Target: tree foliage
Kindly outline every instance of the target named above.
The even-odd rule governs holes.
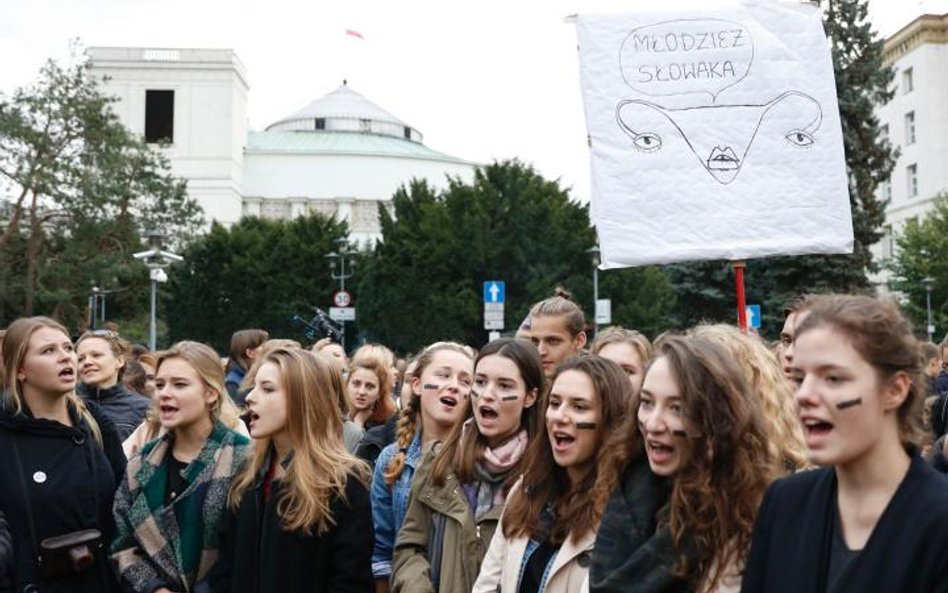
[[[882,133],[874,108],[892,98],[893,68],[883,63],[883,42],[872,29],[867,14],[867,0],[824,0],[824,26],[831,43],[838,101],[845,151],[854,234],[854,252],[850,255],[814,255],[766,258],[747,262],[746,278],[748,303],[761,303],[764,316],[764,333],[775,337],[782,322],[782,309],[793,296],[810,292],[867,292],[870,288],[867,274],[878,269],[868,248],[880,239],[886,204],[876,197],[876,189],[881,182],[888,180],[896,158],[895,150]],[[669,273],[682,304],[680,319],[686,326],[701,318],[732,321],[736,316],[733,276],[724,262],[671,265]]]
[[[79,323],[91,285],[120,284],[129,293],[116,299],[120,311],[133,316],[147,307],[147,269],[130,259],[130,254],[142,248],[140,236],[145,229],[162,231],[180,243],[197,230],[203,219],[198,203],[187,197],[185,183],[170,174],[167,159],[123,126],[109,106],[115,100],[102,94],[84,59],[74,56],[72,63],[62,65],[51,60],[44,65],[35,84],[15,90],[10,96],[0,95],[0,198],[3,204],[0,244],[2,321],[40,311],[75,319]]]
[[[347,237],[347,225],[319,214],[312,214],[291,220],[271,220],[247,216],[229,229],[215,223],[208,233],[191,242],[183,252],[185,261],[170,270],[167,296],[164,302],[169,341],[196,339],[207,342],[223,353],[228,352],[231,334],[237,330],[247,328],[264,328],[274,337],[285,337],[303,341],[303,330],[291,320],[295,313],[309,320],[314,305],[324,309],[336,287],[324,256],[337,248],[336,240]]]
[[[515,160],[491,164],[478,170],[470,185],[454,179],[443,193],[436,193],[424,181],[416,181],[394,194],[394,217],[380,207],[383,238],[357,275],[357,301],[364,337],[383,342],[405,353],[437,340],[454,339],[474,345],[484,344],[488,334],[483,328],[482,285],[487,280],[503,280],[506,284],[505,329],[515,331],[533,303],[550,295],[558,284],[569,289],[590,317],[592,313],[592,265],[587,251],[596,241],[585,206],[574,203],[557,182],[543,179],[532,168]],[[604,272],[600,297],[613,297],[615,322],[644,321],[665,303],[649,294],[643,302],[637,291],[644,290],[667,294],[668,288],[659,269]]]
[[[893,275],[889,287],[901,294],[903,308],[911,317],[919,335],[924,335],[927,324],[927,286],[930,282],[934,326],[938,336],[944,335],[948,327],[948,193],[941,193],[933,200],[933,210],[920,222],[910,221],[896,241],[897,249],[889,267]]]

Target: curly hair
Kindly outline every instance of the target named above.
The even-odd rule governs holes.
[[[705,338],[724,346],[742,370],[752,393],[758,396],[764,412],[763,416],[770,436],[768,443],[775,458],[780,459],[788,471],[797,471],[808,466],[806,449],[802,429],[794,407],[792,387],[782,373],[779,362],[759,339],[742,332],[735,326],[724,324],[700,324],[688,331],[688,335]]]
[[[750,547],[754,522],[765,490],[779,473],[779,461],[773,457],[758,396],[754,397],[741,369],[723,346],[702,337],[669,336],[657,345],[656,359],[665,358],[682,399],[684,428],[689,435],[668,503],[659,515],[659,523],[667,525],[679,557],[674,572],[696,584],[705,584],[708,590],[714,590],[731,566],[741,566]]]

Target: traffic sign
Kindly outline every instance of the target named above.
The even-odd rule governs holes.
[[[596,301],[595,322],[598,324],[608,324],[612,322],[611,311],[611,299],[600,299]]]
[[[746,306],[747,327],[753,329],[759,329],[761,326],[761,310],[760,305],[756,304]]]
[[[356,311],[354,307],[329,307],[329,317],[335,321],[354,321],[356,318]]]
[[[333,295],[333,306],[340,308],[345,308],[350,306],[352,302],[352,296],[350,292],[343,290],[337,290]]]
[[[483,300],[485,304],[503,304],[505,301],[505,281],[492,280],[490,281],[485,281],[483,285]]]

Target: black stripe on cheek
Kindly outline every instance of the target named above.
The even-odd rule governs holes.
[[[423,387],[425,389],[429,389],[436,390],[440,389],[441,385],[429,384],[424,384]]]
[[[671,431],[674,436],[681,438],[687,438],[687,435],[688,436],[686,432],[682,430],[675,430]]]
[[[513,395],[509,396],[505,396],[501,398],[501,401],[511,401],[518,400],[520,396],[516,395]]]
[[[592,430],[597,429],[597,424],[592,422],[577,422],[575,425],[577,429]]]
[[[862,403],[862,398],[860,397],[855,398],[838,403],[836,406],[838,410],[843,410],[863,404]]]

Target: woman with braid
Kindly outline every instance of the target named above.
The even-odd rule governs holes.
[[[372,558],[372,568],[377,592],[387,591],[391,573],[392,553],[396,536],[405,516],[414,471],[421,458],[423,445],[437,441],[443,441],[454,426],[466,416],[474,367],[472,349],[454,342],[442,342],[428,346],[415,362],[410,385],[412,397],[402,411],[396,431],[395,442],[385,447],[380,454],[375,466],[371,495],[375,540]]]

